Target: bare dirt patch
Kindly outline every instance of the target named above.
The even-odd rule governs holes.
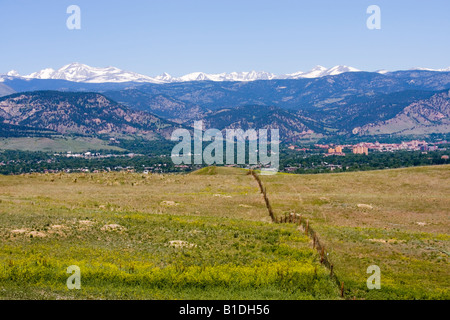
[[[373,209],[373,206],[368,204],[357,204],[357,207],[363,209],[369,209],[369,210]]]
[[[43,238],[47,236],[47,234],[43,232],[37,231],[31,231],[28,235],[31,237]]]
[[[160,204],[164,206],[176,206],[179,204],[174,201],[164,200],[166,201],[162,201]]]
[[[21,234],[28,233],[29,231],[29,229],[17,229],[9,231],[14,234]]]
[[[176,248],[190,248],[197,247],[197,245],[193,243],[190,243],[186,241],[178,240],[171,240],[173,241],[169,241],[169,246]]]
[[[103,231],[122,231],[126,230],[126,228],[118,224],[107,224],[109,225],[105,225],[100,229]]]
[[[83,225],[90,226],[94,225],[96,223],[90,220],[79,220],[78,223]]]

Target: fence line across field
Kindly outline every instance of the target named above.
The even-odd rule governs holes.
[[[298,225],[300,228],[300,232],[302,228],[306,236],[307,236],[312,240],[313,246],[320,254],[320,263],[330,270],[330,276],[336,283],[340,289],[341,297],[344,297],[344,283],[340,282],[336,274],[333,269],[333,265],[329,259],[325,247],[321,242],[318,236],[316,231],[309,225],[308,219],[303,219],[301,214],[294,213],[284,214],[284,216],[276,217],[273,210],[267,195],[267,190],[264,186],[258,174],[253,170],[248,171],[254,178],[257,182],[264,199],[269,215],[273,223],[289,223]]]

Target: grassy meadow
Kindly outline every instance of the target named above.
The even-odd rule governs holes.
[[[346,296],[367,299],[450,299],[450,268],[448,258],[450,251],[450,166],[446,165],[389,170],[315,175],[302,175],[282,174],[274,176],[261,176],[274,211],[279,215],[289,212],[301,213],[318,234],[319,238],[325,245],[340,281],[344,282]],[[367,290],[366,281],[369,276],[366,271],[370,265],[379,265],[381,273],[381,290]]]
[[[221,168],[209,168],[190,175],[145,175],[125,173],[91,174],[33,174],[18,176],[0,176],[0,297],[6,299],[244,299],[338,299],[338,289],[329,277],[329,273],[319,262],[317,253],[310,248],[308,238],[300,233],[294,225],[277,225],[271,224],[256,183],[244,170]],[[68,290],[66,286],[66,268],[75,264],[81,268],[81,290]]]
[[[293,224],[275,224],[271,222],[256,181],[243,169],[211,167],[190,174],[168,175],[125,173],[65,174],[30,174],[14,176],[0,176],[0,298],[7,299],[340,299],[340,288],[329,276],[329,270],[320,264],[318,253],[312,247],[312,242]],[[261,177],[276,215],[293,212],[301,214],[318,233],[334,265],[334,272],[345,285],[345,297],[361,299],[449,299],[450,273],[448,262],[449,245],[450,165],[404,169],[316,175],[299,175],[281,174]],[[381,270],[381,290],[368,290],[366,284],[368,265],[378,265]],[[81,290],[70,290],[66,287],[67,269],[72,264],[81,268]]]

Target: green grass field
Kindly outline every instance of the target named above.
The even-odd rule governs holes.
[[[242,169],[212,167],[184,175],[145,175],[124,173],[74,174],[31,174],[16,176],[0,176],[0,297],[4,299],[340,299],[340,288],[329,276],[329,270],[320,264],[318,253],[312,248],[311,241],[293,224],[275,224],[271,222],[256,181]],[[406,169],[319,175],[293,175],[261,176],[276,214],[296,212],[307,218],[325,244],[336,275],[345,283],[345,297],[363,299],[449,299],[449,270],[448,262],[450,190],[448,186],[450,166],[437,166]],[[374,263],[381,268],[381,290],[368,290],[366,286],[366,268]],[[66,287],[67,269],[72,264],[81,268],[81,290],[70,290]]]

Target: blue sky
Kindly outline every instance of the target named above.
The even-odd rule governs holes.
[[[343,64],[370,71],[381,69],[396,70],[418,66],[433,68],[450,67],[450,0],[421,1],[407,0],[316,0],[312,1],[290,0],[125,0],[88,0],[0,0],[0,74],[14,69],[23,75],[48,67],[56,69],[71,62],[79,62],[98,67],[114,66],[152,76],[167,72],[175,76],[197,71],[212,73],[255,70],[272,72],[278,74],[306,71],[319,64],[328,67]],[[66,10],[71,3],[81,7],[81,30],[69,30],[66,26],[67,15]],[[370,30],[366,28],[367,7],[374,4],[381,8],[381,30]]]

